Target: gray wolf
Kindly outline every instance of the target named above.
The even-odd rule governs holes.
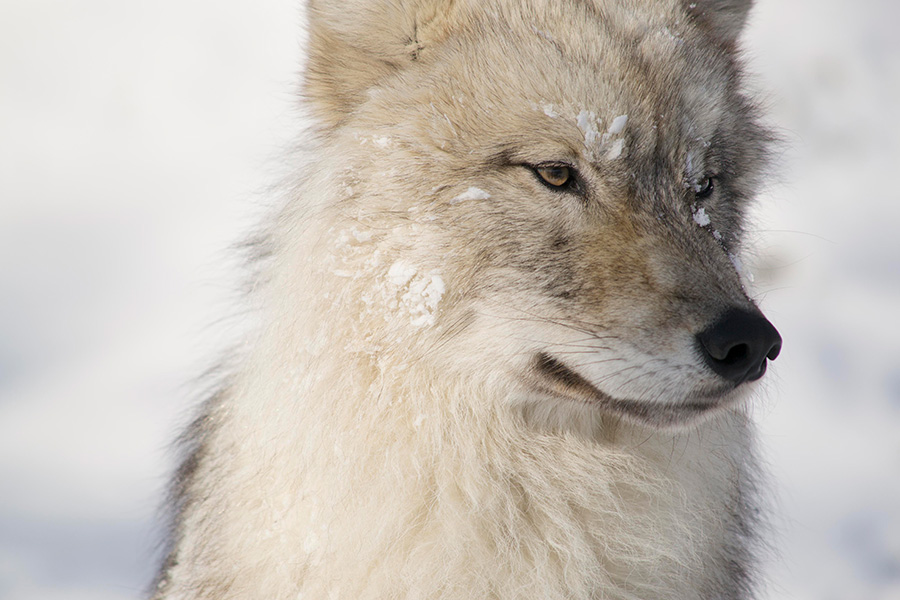
[[[743,215],[765,172],[769,138],[743,88],[737,39],[750,7],[749,0],[310,0],[308,58],[302,91],[312,118],[310,149],[297,155],[298,172],[268,233],[253,301],[261,324],[187,435],[186,459],[175,480],[172,544],[154,592],[158,600],[239,599],[743,599],[752,597],[756,512],[752,428],[745,405],[782,340],[749,297],[739,273]]]

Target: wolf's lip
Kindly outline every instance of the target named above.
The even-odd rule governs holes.
[[[679,403],[650,403],[633,400],[613,398],[598,389],[559,360],[546,353],[541,352],[535,358],[534,368],[538,376],[535,386],[538,391],[596,406],[643,424],[664,427],[689,422],[723,405],[722,399],[733,387],[703,395],[705,400]]]

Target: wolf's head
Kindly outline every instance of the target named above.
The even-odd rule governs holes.
[[[391,346],[475,379],[501,378],[513,403],[543,414],[612,413],[652,425],[683,424],[735,402],[778,354],[781,338],[744,292],[738,259],[743,213],[763,170],[767,136],[742,92],[735,46],[750,0],[343,0],[310,0],[310,55],[304,90],[338,168],[334,187],[343,190],[331,208],[355,226],[351,247],[339,260],[367,272],[367,285],[357,289],[359,311],[383,313],[364,334],[367,352],[378,353]]]

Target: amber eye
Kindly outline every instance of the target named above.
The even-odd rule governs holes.
[[[709,197],[713,192],[715,187],[714,182],[714,176],[705,176],[697,182],[697,183],[694,187],[696,199],[703,199]]]
[[[563,165],[543,165],[533,168],[544,184],[554,188],[563,188],[572,182],[572,171],[570,167]]]

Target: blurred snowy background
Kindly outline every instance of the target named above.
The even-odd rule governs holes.
[[[226,336],[211,324],[229,308],[237,272],[230,247],[257,220],[266,185],[272,183],[279,153],[292,137],[293,86],[300,61],[300,14],[293,0],[160,0],[152,2],[101,0],[0,0],[0,599],[9,600],[138,599],[152,576],[155,542],[154,516],[171,462],[168,445],[188,414],[193,378],[208,364]],[[900,600],[900,184],[890,179],[900,173],[900,3],[893,0],[760,0],[745,40],[755,88],[762,92],[773,121],[787,141],[777,180],[762,200],[753,232],[759,293],[768,316],[780,329],[787,343],[769,378],[769,398],[755,409],[776,502],[779,555],[769,560],[767,600]]]

